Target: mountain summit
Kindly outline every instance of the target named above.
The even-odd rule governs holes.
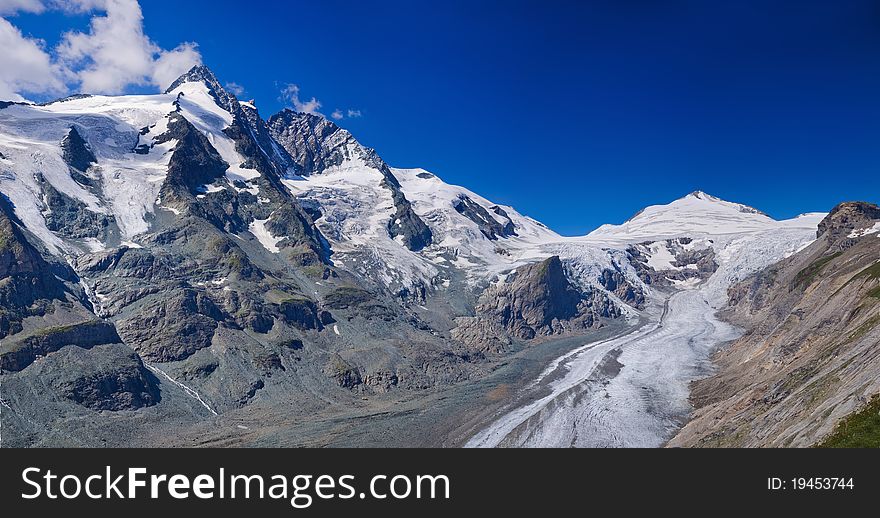
[[[604,239],[632,241],[661,239],[684,234],[723,235],[770,230],[777,227],[792,227],[814,228],[823,215],[810,214],[793,220],[779,221],[773,219],[764,213],[747,205],[726,201],[701,191],[696,191],[665,205],[649,206],[621,225],[604,225],[588,235],[588,239],[600,240]]]

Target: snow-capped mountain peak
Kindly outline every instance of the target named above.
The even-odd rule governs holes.
[[[634,242],[653,241],[683,236],[702,235],[728,235],[768,230],[781,226],[789,227],[796,226],[810,227],[816,224],[815,217],[796,218],[791,220],[777,221],[753,207],[724,200],[701,191],[695,191],[668,204],[649,206],[641,211],[621,225],[603,225],[587,236],[588,240],[636,243]]]
[[[687,195],[682,199],[691,199],[700,200],[722,204],[733,207],[743,213],[756,214],[767,216],[765,213],[750,206],[736,203],[728,202],[720,198],[707,193],[703,191],[697,190]]]

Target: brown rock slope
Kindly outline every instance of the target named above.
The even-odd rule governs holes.
[[[724,447],[805,447],[815,445],[834,432],[837,424],[846,417],[863,410],[880,390],[880,233],[871,232],[880,218],[880,207],[865,203],[844,203],[834,209],[819,227],[818,240],[805,249],[729,289],[731,308],[726,316],[749,332],[717,355],[718,374],[693,384],[692,399],[697,409],[693,420],[670,442],[670,446]]]

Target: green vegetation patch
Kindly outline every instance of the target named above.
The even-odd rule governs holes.
[[[837,426],[834,432],[817,446],[823,448],[880,448],[880,397],[874,396],[867,407],[844,418]]]
[[[799,272],[795,277],[793,282],[794,286],[804,288],[808,287],[830,262],[840,256],[844,252],[838,252],[834,254],[820,258]]]

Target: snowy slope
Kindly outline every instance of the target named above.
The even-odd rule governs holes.
[[[133,153],[133,149],[147,137],[162,134],[166,115],[173,111],[173,96],[155,95],[151,96],[92,96],[59,101],[45,105],[14,105],[0,110],[0,150],[6,158],[0,165],[0,190],[10,198],[16,208],[16,213],[25,223],[52,251],[72,251],[71,247],[47,229],[42,213],[45,209],[42,192],[34,177],[39,171],[56,190],[86,204],[91,211],[116,215],[123,239],[129,239],[147,230],[146,215],[153,211],[153,205],[166,172],[172,141],[158,146],[145,155]],[[102,179],[103,193],[101,199],[73,180],[62,157],[61,143],[72,126],[85,135],[100,165],[94,171]],[[148,134],[140,135],[142,128],[152,128]]]
[[[254,170],[241,167],[245,160],[236,150],[234,142],[223,131],[232,123],[233,115],[219,106],[203,82],[185,82],[167,94],[119,96],[86,96],[59,101],[44,105],[12,105],[0,111],[0,151],[5,159],[0,160],[0,191],[9,197],[26,226],[53,252],[73,254],[103,248],[107,243],[92,243],[87,248],[78,243],[66,242],[47,229],[43,214],[46,210],[42,191],[34,176],[40,172],[55,189],[85,204],[91,211],[113,215],[119,227],[121,242],[135,242],[138,235],[149,231],[151,215],[162,206],[159,194],[176,141],[171,140],[153,146],[153,140],[167,131],[168,115],[177,110],[204,135],[230,166],[225,175],[229,181],[249,182],[260,175]],[[88,143],[98,162],[89,172],[99,180],[100,193],[87,189],[72,178],[67,165],[63,160],[61,144],[71,127],[75,127]],[[206,194],[234,186],[222,183],[204,187]],[[256,195],[260,190],[249,184],[245,189]],[[133,151],[139,146],[149,150],[144,155]]]
[[[815,228],[825,214],[809,214],[790,220],[780,222],[753,208],[740,204],[725,201],[702,192],[698,191],[665,205],[657,205],[648,207],[626,222],[620,225],[603,225],[583,238],[588,241],[612,243],[631,243],[669,239],[683,236],[710,235],[716,236],[764,231],[782,227],[797,228]]]
[[[530,261],[547,258],[540,250],[543,245],[558,242],[563,238],[540,223],[519,213],[511,207],[498,205],[465,188],[445,183],[437,176],[422,169],[392,169],[408,199],[412,202],[414,210],[430,226],[435,238],[435,244],[423,252],[424,256],[439,265],[456,267],[467,270],[473,278],[488,277]],[[509,219],[515,230],[515,235],[490,240],[481,232],[478,224],[454,209],[454,203],[463,196],[481,206],[498,224],[503,225]],[[502,216],[493,211],[497,206],[507,216]]]
[[[334,264],[374,280],[395,291],[421,286],[430,286],[439,270],[422,256],[407,249],[400,240],[391,238],[387,231],[388,224],[395,212],[391,191],[381,185],[384,178],[379,170],[364,161],[359,153],[351,152],[351,158],[336,166],[306,177],[288,177],[282,181],[305,206],[318,208],[322,215],[315,222],[332,247]]]

